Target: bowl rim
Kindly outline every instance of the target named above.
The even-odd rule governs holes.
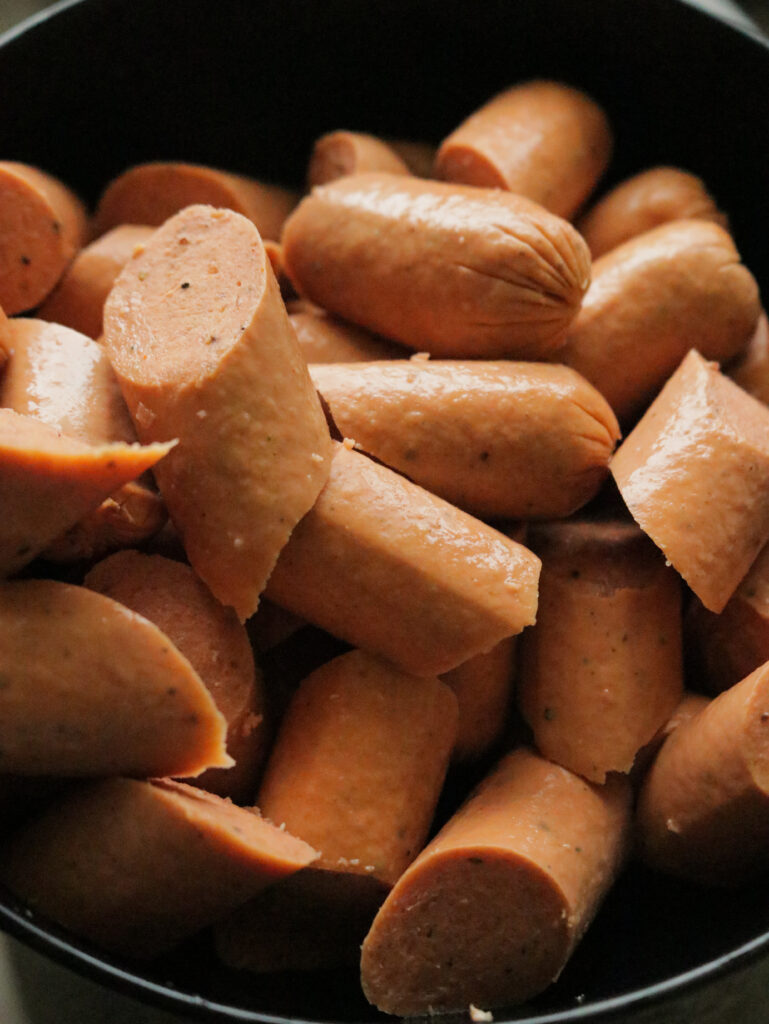
[[[113,959],[107,954],[87,948],[87,943],[53,923],[36,921],[34,912],[23,903],[0,888],[0,929],[29,948],[82,976],[150,1005],[205,1020],[256,1022],[263,1024],[320,1024],[316,1019],[283,1016],[244,1008],[194,995],[167,982],[156,981],[140,973],[141,963],[137,962],[136,970]],[[561,1010],[508,1020],[501,1012],[495,1015],[496,1024],[578,1024],[589,1021],[604,1024],[643,1005],[644,1009],[658,1006],[668,997],[683,996],[703,982],[712,981],[751,965],[769,951],[769,930],[762,934],[698,966],[645,986],[592,1002]],[[666,0],[672,6],[685,7],[697,16],[716,23],[759,46],[769,54],[769,37],[748,19],[731,18],[728,13],[703,7],[695,0]],[[30,31],[72,8],[93,4],[104,0],[57,0],[48,6],[26,17],[0,34],[0,60],[2,49]]]

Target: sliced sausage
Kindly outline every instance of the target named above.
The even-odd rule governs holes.
[[[100,198],[95,218],[96,234],[100,235],[112,228],[124,224],[159,226],[174,214],[191,205],[202,204],[230,209],[252,220],[263,237],[279,240],[282,225],[297,200],[295,193],[242,176],[195,164],[153,162],[132,167],[112,181]]]
[[[266,595],[276,603],[346,641],[384,657],[405,672],[424,676],[443,673],[491,648],[507,636],[514,635],[535,620],[539,560],[524,547],[362,455],[337,444],[329,480],[313,508],[294,531],[270,578]]]
[[[510,637],[501,641],[487,653],[480,654],[442,676],[443,681],[451,687],[457,699],[459,708],[458,732],[452,755],[455,761],[476,760],[491,750],[504,734],[507,725],[512,699],[512,690],[515,672],[516,638]]]
[[[105,306],[105,344],[141,439],[180,438],[174,459],[158,470],[157,482],[193,567],[223,605],[233,606],[243,620],[253,613],[276,558],[298,520],[308,511],[327,478],[332,445],[325,419],[256,227],[239,213],[193,205],[172,218],[152,236],[143,253],[126,265]]]
[[[670,717],[682,697],[683,682],[680,578],[666,563],[652,542],[632,523],[561,522],[530,528],[529,543],[543,561],[536,626],[522,638],[517,685],[517,700],[542,755],[593,782],[603,783],[608,772],[628,773],[639,750],[650,741]]]
[[[325,309],[397,342],[444,357],[510,357],[538,359],[563,344],[566,328],[576,314],[589,281],[590,263],[586,245],[570,225],[528,200],[499,190],[473,188],[393,175],[371,174],[347,177],[317,189],[301,202],[284,226],[283,243],[287,269],[299,292]]]
[[[562,217],[570,218],[587,198],[608,165],[612,149],[612,134],[605,114],[593,100],[579,90],[551,81],[532,81],[515,86],[496,96],[468,118],[441,145],[435,163],[435,176],[449,181],[508,190],[532,199]]]
[[[369,134],[341,130],[326,134],[315,142],[309,163],[307,179],[309,188],[325,184],[347,175],[374,172],[408,175],[410,171],[403,159],[385,142]]]
[[[353,438],[365,451],[437,495],[481,518],[565,517],[586,503],[597,491],[608,473],[608,462],[620,431],[613,412],[600,393],[567,367],[508,362],[413,360],[311,367],[312,376],[342,436]]]
[[[156,555],[146,555],[136,551],[122,551],[94,566],[85,577],[84,586],[101,593],[146,618],[164,632],[195,669],[227,722],[227,749],[235,764],[225,770],[212,769],[197,777],[195,785],[241,803],[254,799],[256,778],[265,751],[265,735],[262,725],[264,694],[261,676],[257,674],[248,635],[233,611],[222,606],[187,565]]]
[[[225,722],[191,664],[156,626],[106,597],[83,588],[46,580],[28,580],[0,583],[0,678],[0,771],[28,775],[72,776],[198,774],[207,768],[232,764],[225,751]]]
[[[557,360],[575,368],[602,393],[622,423],[642,412],[692,346],[706,358],[727,362],[743,349],[753,333],[760,311],[758,288],[751,272],[743,266],[730,235],[717,224],[692,220],[671,222],[630,240],[599,259],[593,264],[593,279],[579,314],[570,326],[565,347],[558,352]]]
[[[720,613],[769,537],[769,410],[706,362],[695,350],[689,353],[614,457],[610,467],[624,501],[639,525],[653,540],[709,610]]]
[[[113,953],[146,960],[164,953],[271,884],[311,863],[317,855],[307,844],[273,827],[254,813],[197,789],[165,780],[149,782],[113,778],[84,786],[17,833],[8,845],[0,862],[1,880],[40,913]]]
[[[627,848],[630,818],[630,785],[618,776],[599,788],[523,748],[505,757],[398,881],[375,919],[362,947],[361,976],[365,996],[381,1010],[402,1016],[466,1009],[471,1004],[486,1007],[511,1006],[538,994],[559,975],[620,868]]]
[[[34,308],[51,292],[72,259],[85,242],[87,227],[85,208],[78,198],[60,181],[28,165],[5,161],[0,163],[0,305],[9,316]]]

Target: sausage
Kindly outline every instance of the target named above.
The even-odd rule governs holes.
[[[491,750],[504,734],[509,715],[515,671],[516,637],[510,637],[501,641],[487,653],[478,655],[442,676],[442,680],[451,687],[457,699],[459,708],[458,732],[452,755],[455,761],[476,760]]]
[[[234,607],[241,620],[253,614],[278,554],[294,526],[312,505],[329,472],[331,449],[328,428],[257,230],[247,219],[230,211],[195,205],[174,216],[152,236],[143,253],[126,265],[105,304],[105,345],[141,439],[180,438],[174,459],[157,470],[157,482],[193,568],[223,604]]]
[[[302,619],[263,598],[255,615],[251,617],[246,626],[250,640],[257,653],[262,654],[281,644],[306,625]]]
[[[567,367],[507,362],[426,361],[411,360],[311,367],[311,374],[342,436],[353,438],[365,451],[437,495],[479,517],[515,518],[558,517],[567,516],[592,498],[607,475],[610,456],[620,430],[610,407],[594,388]]]
[[[709,698],[701,694],[685,690],[679,703],[671,716],[649,743],[644,746],[637,754],[630,775],[631,781],[636,787],[642,782],[663,744],[678,727],[691,719],[710,703]]]
[[[11,321],[6,316],[0,305],[0,374],[2,374],[7,361],[10,348],[10,342],[9,329]]]
[[[557,360],[575,368],[603,394],[622,423],[630,420],[645,408],[689,350],[695,346],[706,358],[727,362],[743,349],[755,328],[760,309],[757,283],[742,263],[730,235],[715,223],[682,220],[666,224],[624,243],[593,263],[593,279],[579,314],[570,326],[566,346],[558,352]]]
[[[346,873],[317,869],[310,866],[262,892],[217,924],[214,929],[216,952],[226,966],[258,973],[325,970],[356,965],[360,957],[360,946],[387,891],[387,886],[373,884],[369,878]]]
[[[266,593],[267,598],[340,638],[383,657],[403,671],[423,676],[445,673],[533,623],[536,611],[539,562],[527,549],[386,468],[341,445],[336,445],[330,477],[315,505],[295,529],[270,578]]]
[[[235,764],[225,770],[211,769],[196,778],[195,785],[240,803],[252,799],[256,789],[257,776],[265,751],[265,737],[262,722],[264,695],[261,675],[257,675],[248,635],[233,611],[222,606],[188,566],[158,555],[151,556],[135,551],[122,551],[93,566],[85,578],[83,585],[114,600],[147,619],[164,632],[197,672],[227,723],[227,749]]]
[[[675,710],[683,691],[680,580],[651,542],[633,523],[557,522],[529,529],[529,543],[543,561],[536,626],[522,638],[517,685],[517,700],[542,755],[595,783],[603,783],[608,772],[628,773],[639,750],[653,738]]]
[[[153,466],[171,450],[173,442],[143,446],[120,443],[89,445],[61,434],[46,424],[8,409],[0,409],[0,540],[0,576],[14,573],[30,562],[52,542],[86,515],[98,508],[109,495]]]
[[[278,241],[263,239],[264,247],[271,264],[272,268],[280,289],[281,295],[286,302],[296,298],[296,293],[285,270],[282,246]]]
[[[284,717],[264,773],[256,802],[263,814],[322,852],[314,867],[361,875],[390,886],[396,881],[424,844],[444,779],[457,730],[457,702],[450,688],[435,678],[415,678],[361,651],[351,651],[323,665],[302,682]]]
[[[307,844],[277,829],[252,812],[192,787],[166,780],[149,782],[124,779],[110,779],[85,785],[14,835],[0,859],[0,879],[42,914],[112,953],[144,960],[161,955],[264,888],[312,862],[317,855]]]
[[[551,81],[532,81],[515,86],[496,96],[468,118],[441,145],[435,162],[435,176],[446,180],[479,186],[506,189],[534,200],[559,216],[570,218],[587,198],[608,165],[612,149],[611,129],[601,108],[585,94],[573,88]]]
[[[688,354],[639,423],[618,450],[609,466],[629,511],[710,611],[721,612],[765,543],[769,540],[769,410],[723,375],[694,350]]]
[[[103,305],[117,276],[139,246],[143,245],[153,232],[153,227],[125,224],[113,229],[81,250],[67,269],[54,290],[37,311],[37,318],[67,326],[93,339],[99,338],[103,330]]]
[[[95,234],[100,235],[112,228],[124,224],[159,226],[172,216],[186,207],[201,204],[230,209],[246,217],[255,224],[260,234],[269,239],[279,239],[283,223],[298,199],[292,192],[245,177],[196,164],[152,162],[135,166],[125,171],[110,183],[100,198],[95,217]]]
[[[736,685],[718,696],[696,715],[673,732],[663,746],[647,776],[639,798],[636,825],[640,859],[657,870],[709,885],[738,886],[766,871],[766,848],[769,841],[769,776],[767,770],[769,743],[769,664],[764,664]]]
[[[701,178],[674,167],[656,167],[638,174],[619,184],[594,205],[590,211],[580,219],[577,226],[589,247],[594,260],[632,238],[665,223],[682,219],[698,219],[712,221],[728,229],[728,219],[718,208]]]
[[[309,163],[307,179],[309,188],[325,184],[347,175],[375,172],[406,175],[411,172],[402,158],[385,142],[371,135],[353,131],[334,131],[323,136],[315,142]]]
[[[769,405],[769,322],[766,313],[762,311],[755,330],[743,355],[729,371],[731,378],[741,387],[763,403]]]
[[[697,673],[704,689],[711,694],[717,694],[734,685],[769,659],[769,544],[762,550],[721,612],[717,614],[707,610],[699,600],[694,599],[689,606],[685,621],[688,644]]]
[[[405,176],[371,174],[347,177],[318,188],[303,200],[287,221],[282,236],[287,269],[299,292],[325,309],[395,341],[443,357],[538,358],[562,345],[568,325],[576,314],[589,281],[590,263],[586,245],[571,226],[525,198],[498,191],[432,182]]]
[[[412,175],[422,178],[431,178],[437,150],[435,146],[424,142],[398,139],[386,139],[387,143],[403,161]]]
[[[0,305],[8,316],[20,313],[37,306],[52,290],[74,256],[85,242],[87,227],[85,208],[78,198],[60,181],[28,165],[4,161],[0,165]]]
[[[376,917],[362,947],[361,976],[365,996],[381,1010],[402,1016],[439,1011],[464,1011],[470,1003],[485,1007],[508,1006],[530,999],[557,978],[621,866],[626,851],[630,817],[630,786],[626,779],[612,777],[605,787],[596,787],[524,748],[506,756],[398,881]]]
[[[300,300],[288,305],[289,319],[295,332],[304,356],[308,363],[366,362],[403,357],[406,353],[401,347],[376,336],[365,330],[331,315],[313,304]]]
[[[197,774],[209,767],[227,767],[232,763],[225,750],[225,722],[193,667],[157,627],[108,598],[79,587],[47,580],[26,580],[0,583],[0,671],[4,684],[0,692],[0,771],[25,775],[92,776],[122,774],[139,776]]]

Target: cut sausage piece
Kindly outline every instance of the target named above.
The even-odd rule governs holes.
[[[172,460],[158,468],[157,482],[193,567],[222,604],[233,606],[242,620],[253,614],[277,556],[298,520],[309,510],[328,476],[331,452],[329,431],[257,230],[247,219],[230,211],[195,205],[174,216],[152,236],[143,253],[126,265],[105,306],[105,343],[141,439],[156,440],[178,437],[180,442]]]
[[[691,351],[613,458],[610,469],[630,512],[709,610],[720,613],[769,537],[769,410],[706,362],[698,352]]]
[[[577,312],[590,278],[590,257],[584,241],[569,224],[523,197],[491,189],[479,189],[394,175],[370,174],[346,177],[319,188],[302,201],[285,224],[283,241],[287,270],[300,293],[331,312],[411,348],[446,357],[510,357],[538,359],[563,344],[566,329]]]
[[[41,319],[69,327],[93,339],[99,338],[103,330],[103,309],[106,298],[122,268],[151,235],[154,229],[147,226],[126,224],[115,228],[80,251],[68,268],[54,290],[35,314]]]
[[[296,299],[296,292],[286,272],[282,246],[278,241],[263,239],[264,247],[271,264],[272,268],[280,289],[281,295],[285,301]]]
[[[64,436],[45,424],[7,409],[0,409],[0,575],[10,575],[26,565],[50,543],[102,504],[105,499],[123,485],[159,462],[173,447],[173,442],[143,446],[120,443],[92,445]]]
[[[475,760],[491,750],[504,734],[508,722],[515,671],[516,637],[508,637],[487,653],[478,655],[442,676],[443,681],[450,686],[457,698],[459,709],[458,732],[452,755],[455,761]]]
[[[695,346],[706,358],[725,362],[739,354],[754,331],[760,311],[758,287],[750,271],[740,263],[740,257],[729,234],[715,223],[682,220],[658,227],[619,246],[593,263],[593,279],[579,314],[570,326],[565,347],[558,352],[557,360],[575,368],[603,394],[622,423],[629,420],[644,409],[690,349]]]
[[[769,841],[769,662],[709,703],[707,707],[676,729],[664,744],[648,774],[640,796],[637,812],[638,845],[641,858],[653,868],[705,884],[737,887],[766,870],[766,852]]]
[[[631,780],[635,786],[642,782],[649,768],[664,743],[678,727],[686,723],[710,703],[710,699],[701,694],[685,690],[682,698],[671,716],[651,741],[642,748],[636,757],[630,775]]]
[[[256,787],[256,776],[265,752],[265,738],[262,720],[264,697],[261,675],[257,675],[248,635],[233,611],[222,606],[188,566],[158,555],[151,556],[135,551],[124,551],[113,555],[92,568],[85,578],[84,585],[118,602],[152,622],[167,635],[200,676],[227,723],[227,749],[236,764],[226,770],[213,769],[196,778],[195,785],[238,802],[252,800]]]
[[[36,307],[52,290],[74,256],[84,243],[87,229],[86,210],[78,198],[58,180],[32,167],[20,163],[0,162],[0,305],[9,316]]]
[[[386,468],[341,445],[336,445],[330,478],[314,507],[296,528],[270,579],[266,595],[274,602],[346,641],[378,654],[408,673],[426,676],[446,672],[533,623],[536,614],[539,561],[529,550]]]
[[[146,620],[109,599],[86,589],[42,579],[0,583],[0,749],[0,771],[20,774],[72,776],[197,774],[209,767],[231,765],[224,746],[226,724],[196,672],[162,632]]]
[[[159,956],[262,890],[315,860],[316,853],[305,843],[263,821],[257,814],[191,787],[168,781],[147,782],[124,779],[111,779],[85,785],[15,835],[0,860],[0,879],[42,914],[113,953],[143,959]]]
[[[627,848],[631,790],[627,780],[614,776],[604,787],[596,787],[524,748],[506,756],[398,881],[377,916],[362,948],[361,977],[366,998],[383,1011],[403,1016],[438,1011],[465,1010],[470,1003],[484,1007],[510,1006],[536,995],[557,978],[619,870]]]
[[[668,222],[683,219],[696,219],[712,221],[727,229],[728,223],[726,216],[721,212],[701,179],[691,173],[672,167],[655,167],[627,179],[604,196],[578,223],[578,228],[588,244],[594,260],[635,236]]]
[[[536,201],[562,217],[570,218],[587,198],[608,165],[612,149],[612,135],[606,116],[594,101],[576,89],[552,81],[532,81],[515,86],[496,96],[461,124],[441,145],[435,163],[435,176],[449,181],[508,190]]]
[[[450,688],[435,678],[414,678],[361,651],[352,651],[322,666],[304,680],[285,714],[260,787],[257,802],[264,815],[307,841],[322,854],[315,867],[354,873],[391,885],[414,858],[424,843],[446,772],[457,729],[457,702]]]
[[[403,348],[376,336],[365,330],[331,315],[313,304],[301,300],[289,304],[289,317],[306,360],[310,363],[369,362],[400,357],[408,354]]]
[[[255,224],[260,234],[269,239],[279,239],[282,225],[298,198],[292,192],[248,178],[200,165],[156,162],[138,165],[127,170],[111,182],[101,197],[96,214],[96,233],[100,235],[114,227],[125,224],[160,226],[169,218],[186,207],[201,204],[230,209],[246,217]]]
[[[365,451],[437,495],[481,518],[565,517],[586,503],[597,491],[608,472],[609,459],[620,430],[610,406],[592,386],[566,367],[522,363],[413,360],[311,367],[312,376],[342,436],[353,438]]]
[[[308,188],[322,185],[348,175],[375,172],[409,175],[410,171],[403,159],[385,142],[369,134],[341,130],[324,135],[315,142],[308,167]]]
[[[733,686],[769,659],[769,544],[763,549],[720,614],[708,611],[699,600],[694,599],[687,610],[686,633],[698,677],[709,694],[717,694]]]
[[[522,638],[517,685],[517,700],[542,755],[596,783],[603,783],[608,772],[629,773],[638,751],[654,737],[678,705],[683,689],[680,580],[649,539],[632,523],[561,522],[530,528],[528,541],[542,560],[537,625]]]
[[[737,384],[764,404],[769,405],[769,321],[765,312],[762,312],[754,333],[742,357],[730,370],[729,374]]]

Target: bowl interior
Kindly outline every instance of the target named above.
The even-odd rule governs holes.
[[[557,78],[589,91],[605,106],[616,131],[616,154],[606,183],[653,164],[676,164],[702,175],[726,211],[744,259],[765,287],[769,276],[769,191],[765,184],[769,155],[769,47],[675,0],[539,0],[531,5],[500,0],[393,0],[377,5],[361,0],[216,0],[81,0],[19,32],[9,33],[0,46],[0,153],[51,170],[93,201],[109,178],[130,164],[149,159],[184,159],[206,163],[285,183],[300,184],[312,140],[323,131],[345,126],[398,137],[438,141],[464,116],[500,88],[523,78]],[[711,980],[726,967],[719,958],[740,962],[769,944],[769,889],[708,893],[633,868],[622,879],[556,986],[529,1007],[495,1015],[497,1020],[577,1020],[602,1000],[639,991],[698,967]],[[216,967],[205,938],[148,967],[117,961],[33,918],[7,894],[0,897],[0,924],[52,955],[148,999],[220,1019],[257,1019],[254,1015],[329,1021],[365,1021],[381,1017],[363,1001],[354,972],[255,978]]]

